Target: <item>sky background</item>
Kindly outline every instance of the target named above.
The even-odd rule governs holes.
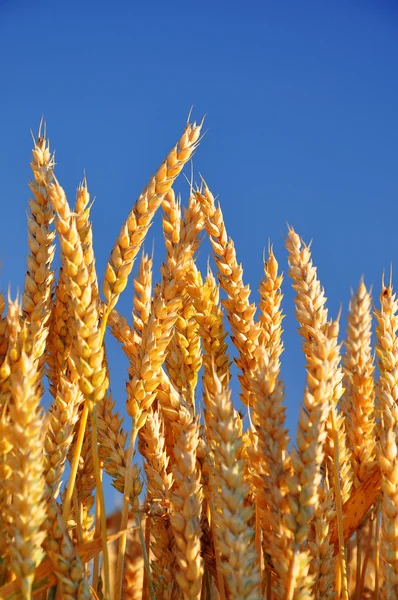
[[[105,265],[122,223],[144,185],[182,133],[191,105],[196,121],[206,114],[206,134],[193,161],[197,181],[201,172],[221,203],[228,232],[235,242],[239,261],[243,263],[245,283],[249,283],[257,301],[264,249],[270,239],[282,270],[287,273],[287,255],[283,244],[289,222],[307,242],[313,239],[313,257],[327,296],[330,317],[343,308],[341,324],[343,334],[351,287],[356,288],[362,275],[378,297],[383,268],[388,270],[397,257],[398,187],[398,2],[385,0],[280,2],[260,1],[143,2],[57,1],[34,3],[18,0],[0,0],[1,138],[0,144],[1,258],[0,288],[14,297],[23,287],[27,248],[27,205],[29,196],[31,129],[36,133],[41,116],[45,118],[52,149],[56,149],[56,174],[73,204],[77,185],[86,170],[90,192],[96,199],[92,212],[98,275],[102,281]],[[304,365],[294,312],[293,292],[286,276],[283,367],[289,427],[294,435],[305,380]],[[125,401],[126,363],[121,349],[109,338],[113,395],[123,413]],[[149,253],[155,239],[155,280],[164,254],[159,217],[144,244]],[[125,316],[131,314],[131,285],[117,306]],[[204,241],[198,262],[204,270],[210,249]],[[186,202],[189,187],[182,176],[176,188]],[[234,396],[238,395],[237,381],[233,382]],[[108,492],[109,503],[116,498]]]

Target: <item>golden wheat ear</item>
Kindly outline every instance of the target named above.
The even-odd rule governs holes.
[[[190,159],[198,146],[202,124],[188,123],[184,133],[177,144],[168,155],[139,197],[122,228],[114,246],[106,269],[103,290],[109,312],[115,306],[120,294],[125,288],[135,260],[157,210],[160,206],[166,193],[170,190],[175,180],[182,170],[184,166]]]

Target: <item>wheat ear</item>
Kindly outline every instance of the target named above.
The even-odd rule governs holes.
[[[379,464],[382,472],[382,497],[381,508],[382,518],[381,545],[382,565],[385,580],[382,592],[384,598],[392,600],[398,593],[398,534],[396,525],[398,516],[397,494],[398,488],[398,462],[397,458],[398,452],[397,438],[398,434],[398,387],[397,383],[398,369],[398,302],[391,283],[385,286],[383,281],[380,297],[380,308],[375,312],[377,324],[376,328],[377,340],[376,350],[380,376],[377,386],[377,394],[379,402],[381,426],[379,432],[380,439],[378,453]]]
[[[47,519],[46,528],[48,532],[46,537],[44,546],[47,554],[51,560],[53,568],[59,582],[62,593],[63,600],[73,600],[76,598],[83,600],[88,600],[92,597],[89,584],[86,577],[84,564],[77,554],[73,545],[67,532],[60,513],[59,508],[55,501],[51,498],[47,510]]]
[[[372,329],[372,298],[366,288],[363,280],[361,280],[356,294],[352,296],[348,317],[347,336],[345,342],[346,351],[343,357],[343,365],[344,373],[343,386],[345,390],[342,401],[343,408],[350,421],[347,433],[352,452],[354,475],[354,490],[358,487],[372,471],[376,460],[375,411],[374,368],[371,343]]]
[[[297,448],[292,449],[292,463],[295,473],[287,478],[290,512],[285,517],[286,525],[294,537],[290,552],[288,577],[286,585],[288,599],[299,598],[304,589],[309,595],[314,578],[308,575],[309,556],[307,550],[301,548],[310,531],[310,522],[319,503],[318,490],[321,480],[321,467],[324,456],[324,447],[326,436],[326,421],[333,393],[336,369],[339,361],[339,353],[332,335],[327,336],[321,331],[312,330],[313,338],[311,353],[307,355],[308,385],[304,395],[304,404],[300,410],[299,423],[296,440]],[[300,570],[297,564],[301,564]]]
[[[31,165],[34,178],[29,184],[33,195],[29,202],[30,210],[28,217],[28,243],[30,252],[27,261],[27,268],[23,298],[23,313],[30,330],[30,335],[33,346],[34,356],[40,359],[40,368],[44,362],[44,354],[49,328],[49,321],[51,310],[51,290],[54,274],[51,268],[55,252],[54,240],[55,232],[51,230],[54,215],[49,195],[49,186],[53,178],[54,159],[50,152],[49,144],[45,134],[41,135],[41,124],[38,137],[34,142]]]
[[[249,379],[252,368],[255,363],[254,353],[258,345],[258,339],[260,332],[260,327],[254,320],[254,315],[256,311],[256,306],[249,303],[250,287],[243,284],[243,271],[241,265],[237,262],[235,249],[233,241],[228,238],[220,205],[216,207],[215,198],[205,183],[202,191],[197,191],[196,196],[201,205],[205,220],[205,226],[211,242],[216,263],[218,268],[221,287],[226,291],[228,298],[223,302],[233,333],[232,340],[239,353],[236,363],[241,372],[239,377],[242,388],[242,401],[249,405],[250,401]]]
[[[200,540],[201,536],[200,522],[202,495],[200,484],[200,476],[197,470],[196,461],[196,453],[199,437],[198,423],[188,410],[181,408],[180,412],[179,427],[180,431],[174,449],[174,462],[172,470],[174,481],[174,485],[170,495],[171,510],[170,521],[175,541],[175,554],[177,566],[175,578],[182,592],[184,600],[199,600],[201,593],[203,569]]]
[[[99,325],[98,309],[95,288],[90,279],[90,270],[85,264],[83,246],[76,225],[76,220],[72,215],[64,191],[55,179],[50,188],[50,196],[57,216],[56,225],[60,240],[63,265],[68,281],[69,305],[75,330],[71,351],[71,359],[77,371],[79,386],[85,398],[75,449],[68,489],[64,502],[63,517],[65,521],[69,513],[78,465],[88,415],[91,411],[93,432],[92,440],[93,446],[92,456],[96,475],[97,489],[101,510],[105,578],[106,594],[110,596],[109,577],[104,504],[97,449],[97,420],[95,406],[105,395],[108,384],[104,362],[103,338]]]
[[[43,436],[44,422],[42,413],[38,410],[40,399],[40,384],[38,368],[38,361],[24,351],[22,338],[25,333],[22,329],[20,357],[13,365],[10,377],[10,386],[11,400],[9,409],[12,428],[13,451],[10,457],[12,494],[12,499],[9,511],[12,521],[13,542],[10,548],[12,570],[16,576],[22,578],[22,592],[25,599],[30,600],[35,567],[39,564],[43,556],[41,545],[45,536],[43,526],[46,517],[45,496],[45,481],[43,473]]]
[[[4,433],[4,438],[2,438],[2,450],[0,464],[2,476],[0,490],[0,519],[1,531],[5,534],[0,537],[1,556],[5,559],[1,566],[2,575],[5,577],[8,572],[10,559],[7,549],[10,541],[10,533],[7,526],[12,518],[9,513],[10,509],[10,501],[12,493],[11,485],[11,477],[13,470],[10,460],[12,456],[11,451],[13,447],[12,432],[13,427],[9,413],[9,405],[11,401],[10,386],[10,375],[15,362],[20,358],[21,311],[21,307],[18,300],[13,301],[9,298],[7,313],[5,317],[6,325],[5,330],[6,352],[3,362],[0,369],[0,399],[2,432]],[[23,336],[26,337],[26,329]]]
[[[103,289],[108,312],[115,307],[120,294],[126,287],[128,278],[133,266],[135,259],[150,226],[155,213],[160,206],[165,195],[170,189],[174,181],[180,173],[187,161],[189,161],[198,144],[202,123],[198,125],[188,123],[184,133],[177,144],[170,152],[137,200],[121,230],[113,249],[106,268]]]
[[[322,485],[319,489],[319,503],[315,510],[315,532],[314,539],[310,541],[309,546],[312,559],[310,572],[315,575],[315,581],[313,589],[313,594],[314,600],[332,600],[337,596],[334,587],[334,583],[336,567],[336,562],[333,555],[333,548],[330,542],[330,530],[329,525],[335,515],[335,506],[333,489],[330,488],[328,479],[326,476]]]
[[[343,359],[343,368],[344,374],[343,385],[345,389],[342,400],[342,407],[348,421],[347,434],[352,451],[353,481],[353,490],[357,489],[373,469],[376,461],[375,393],[373,356],[371,344],[372,328],[372,298],[366,288],[362,278],[356,294],[352,296],[349,309],[347,333],[345,343],[346,350]],[[360,593],[362,530],[357,530],[357,553],[356,586],[358,599]]]
[[[5,306],[5,300],[4,295],[0,292],[0,366],[1,366],[6,355],[8,346],[8,342],[6,333],[7,327],[7,319],[4,314]]]
[[[312,261],[310,247],[302,243],[298,235],[293,228],[289,228],[286,244],[289,254],[289,274],[293,281],[293,287],[296,292],[295,302],[296,306],[296,318],[300,325],[299,332],[303,339],[303,351],[306,356],[312,352],[313,332],[319,330],[325,332],[329,328],[327,310],[325,306],[326,298],[317,276],[317,271]],[[336,409],[342,393],[341,383],[342,375],[340,366],[335,373],[336,379],[332,405],[333,415],[336,422],[339,444],[340,463],[338,467],[342,489],[342,497],[344,502],[349,498],[352,482],[351,454],[348,447],[346,436],[346,427],[344,415]],[[326,455],[335,463],[335,455],[336,449],[334,445],[330,411],[327,425],[328,433],[327,444],[325,449]],[[335,345],[339,344],[337,338],[338,328],[335,327]]]
[[[252,523],[253,508],[245,505],[245,499],[249,488],[244,481],[244,468],[243,461],[240,457],[242,442],[240,425],[228,391],[224,389],[216,374],[214,374],[213,388],[215,392],[206,391],[207,395],[206,421],[212,464],[210,475],[214,507],[212,514],[216,528],[217,547],[223,557],[220,566],[231,600],[257,599],[259,595],[260,579],[259,565],[255,549],[255,532]]]
[[[171,380],[179,391],[186,402],[194,408],[195,389],[197,384],[198,375],[202,362],[198,325],[194,315],[193,300],[186,289],[182,297],[182,306],[177,319],[173,336],[169,345],[166,360],[167,372]],[[188,244],[191,248],[191,259],[185,270],[185,275],[190,281],[195,278],[197,285],[201,285],[201,279],[193,257],[194,253],[199,245],[199,234],[202,230],[204,225],[203,215],[195,195],[191,194],[188,207],[185,211],[184,219],[179,218],[175,223],[169,223],[169,240],[165,234],[167,253],[167,265],[170,272],[174,269],[179,256],[179,248]],[[173,197],[169,195],[169,207],[175,206],[174,213],[178,215],[179,206]],[[179,227],[178,235],[172,236],[173,227]],[[171,241],[178,238],[178,242]]]
[[[173,557],[172,546],[174,542],[170,526],[170,509],[169,496],[173,483],[173,477],[169,467],[169,458],[166,451],[162,413],[158,410],[154,410],[148,414],[145,425],[141,431],[141,438],[139,448],[142,455],[145,459],[144,466],[146,472],[148,485],[147,490],[148,495],[151,536],[151,552],[154,558],[151,565],[153,581],[157,600],[171,600],[175,592],[173,578]]]
[[[114,411],[115,403],[109,394],[102,401],[98,403],[98,428],[99,456],[107,473],[112,479],[112,484],[122,495],[124,490],[125,475],[127,467],[127,451],[125,450],[127,434],[122,427],[123,419],[118,413]],[[132,472],[132,483],[130,493],[130,507],[135,510],[139,508],[138,499],[142,490],[142,483],[140,480],[140,470],[137,465],[133,465]]]
[[[50,420],[48,428],[46,432],[44,445],[46,450],[45,463],[45,475],[49,496],[56,498],[58,495],[66,459],[70,450],[74,437],[75,426],[78,420],[79,408],[84,400],[76,382],[70,381],[66,373],[60,379],[55,400],[50,410]]]
[[[126,557],[123,578],[123,600],[142,600],[143,596],[144,562],[142,554],[142,550],[137,531],[135,530],[130,534],[126,551]]]

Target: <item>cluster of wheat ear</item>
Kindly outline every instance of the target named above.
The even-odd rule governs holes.
[[[100,291],[92,243],[91,206],[86,179],[79,185],[73,209],[54,173],[54,161],[42,126],[32,151],[26,278],[22,298],[0,297],[0,595],[2,599],[208,600],[398,598],[398,303],[391,285],[383,282],[378,309],[373,309],[371,296],[362,279],[350,302],[346,340],[339,342],[339,319],[331,320],[309,248],[290,227],[286,240],[290,275],[295,293],[296,315],[306,363],[306,384],[295,440],[291,445],[285,423],[284,388],[280,373],[282,351],[282,275],[271,247],[265,260],[258,307],[251,303],[232,239],[228,236],[221,209],[204,180],[198,188],[191,184],[185,210],[173,190],[174,182],[200,142],[201,124],[190,123],[134,204],[111,251]],[[165,257],[157,284],[152,284],[152,259],[142,251],[135,276],[132,318],[128,320],[115,309],[158,208],[162,210]],[[126,406],[130,420],[125,431],[112,398],[105,340],[107,327],[121,345],[128,359]],[[229,340],[233,346],[242,399],[249,417],[247,430],[231,398]],[[200,272],[195,259],[204,229],[210,240],[217,274]],[[122,510],[106,516],[102,478],[104,470],[121,496]],[[53,264],[56,237],[62,262],[56,278]],[[372,313],[375,317],[377,377],[372,346]],[[49,411],[42,407],[45,388],[52,395]]]

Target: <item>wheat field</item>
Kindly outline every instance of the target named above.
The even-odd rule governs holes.
[[[397,599],[398,591],[398,303],[391,283],[382,282],[376,304],[362,279],[350,302],[347,327],[330,317],[310,248],[292,227],[286,232],[286,250],[307,374],[295,440],[288,439],[281,367],[283,348],[283,276],[271,246],[265,258],[258,307],[253,302],[221,209],[204,179],[197,188],[191,184],[184,207],[172,187],[200,143],[202,124],[188,122],[181,136],[132,207],[110,253],[105,272],[97,275],[90,215],[92,205],[86,179],[82,180],[72,204],[54,174],[55,162],[42,124],[32,150],[26,277],[22,297],[0,297],[0,472],[0,599],[211,600]],[[128,360],[125,423],[112,396],[105,337],[108,330],[120,344]],[[157,210],[161,211],[166,258],[158,275],[153,270],[153,258],[141,249]],[[102,478],[106,471],[121,498],[121,510],[106,514]],[[117,304],[136,262],[131,319],[119,314]],[[200,272],[196,255],[204,234],[209,238],[216,269]],[[240,396],[249,418],[243,421],[230,388],[231,352],[239,374]],[[46,388],[52,396],[49,410],[42,407]],[[60,252],[61,268],[55,269],[55,247]]]

